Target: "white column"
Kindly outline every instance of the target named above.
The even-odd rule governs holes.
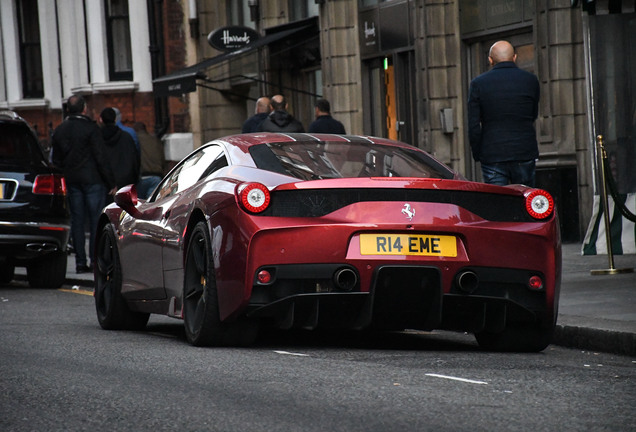
[[[69,97],[72,93],[71,89],[78,89],[89,84],[87,55],[86,48],[86,36],[84,24],[84,10],[80,3],[73,0],[58,0],[58,17],[60,44],[62,78],[63,88],[63,97]]]
[[[149,33],[149,26],[146,2],[136,1],[129,1],[129,20],[131,40],[133,75],[133,80],[139,84],[138,90],[141,92],[152,92],[152,81],[151,58],[149,48],[150,44]]]
[[[61,79],[59,69],[58,45],[55,3],[48,0],[38,0],[38,8],[40,32],[40,38],[44,91],[44,97],[49,103],[49,107],[55,109],[62,109]]]
[[[2,39],[4,47],[4,70],[6,86],[6,101],[10,103],[18,101],[22,99],[22,85],[17,21],[17,12],[15,8],[15,1],[1,1],[0,26],[0,30],[2,33]]]
[[[87,18],[87,24],[89,58],[91,69],[91,83],[106,83],[109,79],[109,72],[106,29],[105,4],[103,0],[86,0]],[[141,3],[145,4],[145,2],[134,2]]]

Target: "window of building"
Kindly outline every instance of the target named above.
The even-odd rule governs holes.
[[[106,22],[109,69],[109,77],[111,81],[133,80],[132,61],[132,56],[130,32],[129,17],[128,0],[106,0]]]
[[[315,3],[315,0],[289,0],[290,19],[293,21],[304,19],[313,16],[319,16],[319,5]]]
[[[249,5],[248,0],[230,0],[229,5],[227,9],[229,14],[228,20],[231,25],[242,26],[253,28],[255,28],[255,22],[251,18],[251,13]]]
[[[18,0],[17,4],[19,35],[19,43],[22,78],[22,89],[24,98],[41,98],[44,96],[43,75],[40,37],[39,18],[37,0]]]

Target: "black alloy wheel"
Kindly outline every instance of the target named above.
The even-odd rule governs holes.
[[[114,229],[111,225],[105,225],[98,238],[96,255],[97,259],[97,265],[95,271],[95,292],[94,296],[98,321],[101,327],[108,330],[141,330],[145,328],[149,318],[149,313],[134,312],[129,309],[121,293],[122,283],[122,274]]]
[[[215,274],[215,270],[212,261],[210,238],[207,226],[204,222],[198,222],[194,229],[188,245],[185,266],[185,272],[183,302],[183,312],[186,337],[193,346],[204,346],[221,345],[223,341],[223,325],[220,320]]]

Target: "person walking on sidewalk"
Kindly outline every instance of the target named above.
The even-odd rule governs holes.
[[[105,203],[107,193],[115,194],[115,180],[110,166],[107,162],[104,155],[104,145],[100,129],[95,122],[86,115],[87,107],[84,98],[80,95],[73,95],[67,100],[68,116],[55,130],[52,137],[52,158],[54,165],[62,169],[67,186],[69,203],[71,215],[71,236],[76,256],[76,273],[90,272],[90,268],[85,248],[85,216],[88,216],[88,226],[90,230],[90,243],[91,263],[94,262],[92,258],[98,218]]]
[[[138,198],[147,199],[160,182],[164,175],[165,171],[165,155],[163,145],[161,141],[157,136],[149,134],[144,123],[140,122],[136,122],[133,127],[137,134],[139,140],[141,153],[141,178],[137,186]]]
[[[346,134],[344,126],[341,122],[332,117],[330,111],[330,104],[328,100],[324,99],[318,99],[315,104],[315,120],[310,125],[308,129],[308,133],[321,133],[342,134]]]
[[[101,130],[106,151],[105,156],[111,167],[117,189],[130,184],[135,184],[139,181],[140,167],[140,158],[133,139],[130,135],[116,125],[116,111],[112,108],[104,108],[100,115],[103,125]],[[108,197],[107,201],[112,203],[112,197]]]
[[[301,122],[296,119],[287,111],[288,107],[288,104],[284,96],[280,95],[276,95],[272,97],[270,102],[271,112],[265,120],[261,124],[259,130],[263,132],[304,132],[304,128]]]
[[[248,133],[255,132],[259,131],[260,124],[267,118],[270,112],[270,99],[267,97],[260,97],[256,102],[254,115],[249,118],[243,123],[242,128],[242,133]]]
[[[122,123],[122,115],[120,110],[116,107],[111,107],[115,111],[116,117],[116,125],[121,129],[131,135],[134,141],[137,151],[141,150],[138,137],[136,131],[131,127],[127,126]]]
[[[540,94],[539,82],[535,75],[517,67],[516,62],[517,56],[512,45],[506,41],[497,41],[490,49],[488,60],[492,66],[491,70],[476,77],[470,84],[468,103],[468,117],[469,139],[474,159],[480,162],[483,178],[486,183],[499,185],[514,184],[523,184],[534,187],[535,183],[535,164],[539,155],[534,124],[537,117]]]

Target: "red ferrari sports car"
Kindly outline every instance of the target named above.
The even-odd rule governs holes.
[[[98,228],[95,300],[98,320],[104,329],[144,329],[152,312],[183,319],[187,340],[194,345],[244,345],[254,342],[260,326],[312,329],[325,328],[394,330],[411,329],[447,329],[474,333],[480,346],[490,350],[541,351],[549,344],[556,323],[561,272],[561,249],[559,227],[552,197],[545,191],[518,185],[502,187],[468,181],[422,150],[403,143],[372,137],[311,134],[245,134],[219,138],[197,149],[175,166],[146,201],[138,199],[133,185],[122,188],[102,214]]]

